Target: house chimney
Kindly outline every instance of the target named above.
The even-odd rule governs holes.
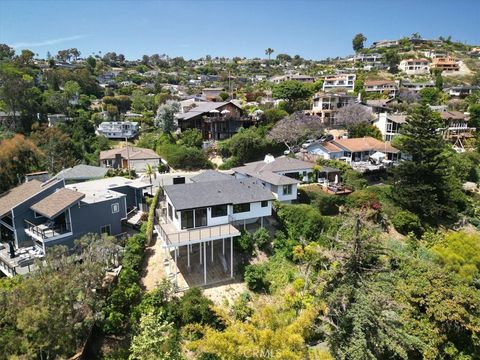
[[[270,154],[267,154],[264,159],[264,162],[267,164],[274,162],[275,160],[274,156]]]

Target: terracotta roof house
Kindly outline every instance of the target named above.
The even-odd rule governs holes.
[[[241,108],[233,101],[227,102],[202,102],[194,103],[195,107],[190,108],[187,112],[175,114],[181,131],[194,128],[200,131],[204,140],[222,140],[230,137],[236,133],[240,127],[247,127],[253,124],[253,120],[249,117],[245,117]]]
[[[72,248],[75,240],[89,233],[106,233],[110,235],[119,235],[122,231],[122,221],[127,220],[127,215],[131,209],[141,209],[145,210],[144,191],[150,184],[119,177],[115,177],[66,185],[63,180],[54,178],[44,183],[37,180],[33,180],[18,186],[0,195],[0,271],[9,277],[18,274],[22,275],[34,270],[34,259],[43,257],[51,246],[62,245]]]
[[[100,166],[108,168],[127,168],[135,170],[137,172],[143,172],[147,164],[156,167],[162,162],[160,156],[150,149],[130,146],[119,148],[117,148],[100,152]]]
[[[268,154],[263,161],[247,163],[243,166],[231,169],[235,172],[235,177],[240,179],[249,178],[255,178],[262,182],[273,194],[280,202],[290,202],[297,199],[297,185],[303,182],[308,182],[313,171],[313,167],[312,163],[307,162],[294,158],[284,156],[276,158]]]
[[[460,67],[457,61],[451,57],[447,56],[448,57],[444,57],[434,58],[432,62],[432,69],[437,69],[443,71],[451,72],[455,72],[460,70]]]
[[[349,163],[362,162],[368,161],[371,155],[377,152],[385,154],[386,160],[397,162],[400,158],[400,150],[393,147],[390,143],[381,141],[371,137],[361,138],[337,139],[330,142],[318,142],[314,143],[307,148],[308,152],[322,157],[326,159],[343,160]]]

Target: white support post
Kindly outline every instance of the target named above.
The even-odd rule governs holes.
[[[190,269],[190,246],[191,245],[187,244],[187,268]]]
[[[231,263],[230,268],[231,266],[230,273],[230,277],[233,278],[233,237],[231,237],[230,240],[230,257]]]
[[[246,219],[243,220],[244,230],[246,230]]]
[[[199,246],[199,248],[200,252],[199,250],[200,256],[200,265],[202,265],[202,255],[203,257],[202,250],[202,244],[200,241]]]
[[[174,276],[175,281],[175,285],[178,286],[177,277],[178,270],[177,263],[177,248],[175,248],[174,251],[174,256],[175,268],[174,267],[175,274],[175,278]]]
[[[264,223],[264,218],[262,215],[261,220],[261,228],[265,227],[264,226],[263,221]]]
[[[225,255],[225,240],[223,237],[222,242],[222,254]]]
[[[214,244],[212,239],[211,244],[211,261],[213,264],[214,260],[214,250],[213,252],[214,248]]]
[[[207,277],[206,262],[207,264],[206,257],[206,247],[204,244],[203,248],[204,266],[204,283],[206,286],[207,282]]]

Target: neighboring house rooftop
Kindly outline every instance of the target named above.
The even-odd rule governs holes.
[[[52,194],[46,197],[40,201],[35,204],[31,206],[31,209],[37,213],[51,219],[55,217],[65,210],[85,197],[85,194],[69,189],[65,188],[61,188]]]
[[[381,152],[399,153],[400,151],[389,144],[389,143],[378,140],[372,137],[363,137],[365,138],[360,138],[340,139],[332,141],[335,145],[347,151],[354,152],[371,151],[373,150]]]
[[[239,107],[238,105],[231,101],[227,102],[199,102],[194,104],[198,105],[194,107],[189,110],[189,111],[185,113],[181,113],[176,115],[177,118],[183,120],[187,120],[211,111],[216,110],[228,104],[231,104],[235,106]]]
[[[298,159],[285,156],[283,156],[272,159],[274,161],[267,161],[263,160],[249,163],[247,163],[242,167],[231,169],[236,171],[238,169],[243,168],[247,168],[249,171],[258,172],[262,171],[279,172],[297,171],[301,170],[311,168],[313,164]]]
[[[439,112],[443,120],[462,120],[466,119],[466,115],[462,112],[458,111],[443,111]]]
[[[1,194],[0,195],[0,217],[2,217],[8,213],[11,209],[22,203],[29,198],[40,192],[42,190],[49,187],[53,182],[43,183],[35,179],[28,182],[22,184]]]
[[[176,210],[182,210],[226,204],[239,204],[272,200],[275,198],[270,191],[264,187],[260,181],[255,179],[230,179],[211,182],[202,181],[185,184],[169,185],[164,187],[165,194],[167,194]]]
[[[160,159],[160,156],[150,149],[136,147],[126,146],[128,147],[117,148],[100,152],[100,160],[115,159],[116,155],[120,154],[122,158],[133,160],[152,159]]]
[[[59,179],[70,180],[76,181],[94,179],[98,178],[102,178],[107,174],[108,168],[100,167],[81,164],[73,167],[65,169],[59,172],[55,177]]]
[[[217,181],[230,180],[234,177],[231,175],[213,170],[207,170],[203,172],[190,178],[191,182],[206,182]]]
[[[405,123],[407,118],[407,115],[393,114],[391,114],[387,116],[387,120],[388,119],[396,123],[401,124]]]
[[[93,203],[101,201],[109,200],[113,198],[119,198],[125,196],[124,194],[114,191],[117,188],[127,186],[139,189],[150,187],[151,185],[143,182],[137,179],[133,180],[117,176],[115,177],[107,178],[89,181],[67,185],[65,187],[82,193],[86,195],[82,202],[89,203]]]

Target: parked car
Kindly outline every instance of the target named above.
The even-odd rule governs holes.
[[[334,136],[331,134],[327,134],[323,136],[320,139],[321,142],[325,142],[334,140]]]
[[[300,147],[298,146],[292,146],[291,148],[284,151],[284,155],[294,154],[300,151]]]
[[[302,144],[302,148],[306,148],[308,147],[316,141],[318,140],[313,139],[309,139],[307,140]]]

